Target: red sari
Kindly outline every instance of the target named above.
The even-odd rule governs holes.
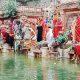
[[[75,30],[76,28],[75,32],[76,36],[76,41],[79,42],[80,42],[80,17],[78,17],[76,24],[77,24]],[[74,49],[75,49],[75,53],[79,56],[77,57],[80,57],[80,45],[76,45]]]
[[[80,42],[80,16],[77,20],[76,24],[77,24],[75,32],[76,34],[76,41]]]
[[[80,45],[76,45],[74,49],[76,54],[80,57]]]
[[[58,37],[60,31],[62,31],[62,21],[60,20],[54,20],[53,22],[54,26],[53,31],[53,37],[56,38]]]

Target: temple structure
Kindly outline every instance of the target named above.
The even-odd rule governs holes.
[[[61,17],[62,17],[64,22],[63,23],[65,29],[69,28],[71,25],[74,19],[75,20],[80,14],[80,9],[79,0],[72,0],[74,1],[69,0],[69,2],[65,0],[67,3],[61,3],[59,7],[60,7],[60,9]]]

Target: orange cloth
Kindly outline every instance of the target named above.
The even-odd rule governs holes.
[[[46,40],[46,36],[48,31],[49,30],[47,25],[45,24],[42,25],[43,29],[43,35],[42,33],[43,40]]]

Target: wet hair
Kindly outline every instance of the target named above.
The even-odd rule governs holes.
[[[19,25],[20,23],[20,21],[16,21],[16,24]]]
[[[52,28],[50,26],[47,28]]]
[[[72,47],[72,50],[74,50],[74,47]]]
[[[10,45],[11,47],[11,49],[14,45],[14,37],[10,36],[9,33],[6,33],[6,43]]]

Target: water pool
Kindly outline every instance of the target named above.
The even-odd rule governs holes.
[[[80,65],[75,64],[74,62],[70,62],[67,60],[58,60],[52,59],[42,58],[38,58],[28,57],[24,55],[20,55],[14,54],[16,55],[8,55],[4,57],[2,56],[4,55],[0,55],[0,80],[80,80]]]

